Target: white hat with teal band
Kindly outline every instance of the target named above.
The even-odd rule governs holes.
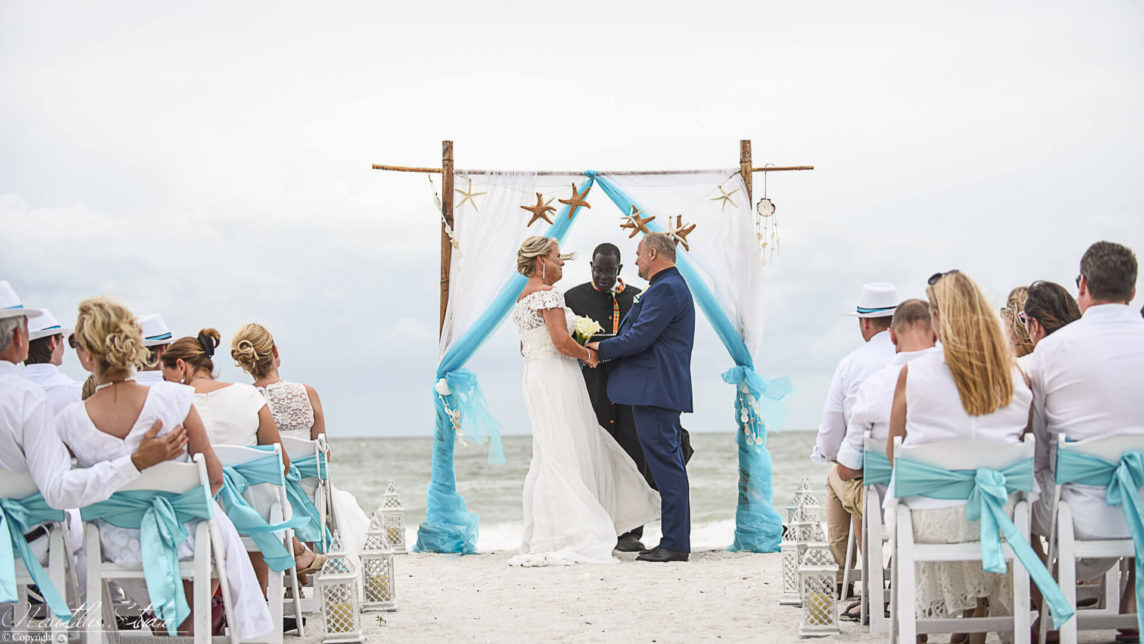
[[[884,282],[864,283],[855,311],[847,313],[848,315],[861,318],[878,318],[892,316],[899,302],[896,288],[893,284]]]
[[[141,330],[144,339],[143,343],[145,347],[151,347],[169,344],[173,341],[172,334],[169,328],[163,319],[160,314],[149,314],[137,317],[137,323]]]
[[[19,297],[11,286],[9,282],[5,280],[0,280],[0,319],[4,319],[16,317],[34,317],[42,312],[38,309],[29,309],[24,307]]]
[[[63,327],[48,309],[43,309],[38,315],[29,317],[28,322],[28,326],[29,340],[32,341],[52,336],[57,334],[61,334],[65,336],[71,335],[75,330],[71,328]]]

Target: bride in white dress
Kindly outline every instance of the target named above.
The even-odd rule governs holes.
[[[650,488],[632,460],[598,423],[585,387],[578,360],[594,366],[599,361],[595,353],[579,345],[570,335],[574,317],[564,305],[563,295],[551,286],[561,278],[564,259],[555,240],[536,236],[527,238],[518,252],[518,271],[530,278],[511,314],[521,336],[521,349],[525,362],[523,383],[525,404],[533,426],[533,457],[524,483],[523,502],[525,523],[520,554],[510,559],[510,565],[533,566],[615,562],[612,552],[618,535],[659,518],[660,494]]]

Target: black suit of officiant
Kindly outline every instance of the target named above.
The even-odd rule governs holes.
[[[634,461],[640,471],[651,486],[656,487],[637,436],[633,414],[631,406],[613,404],[607,395],[608,373],[604,368],[583,368],[583,373],[588,393],[599,423]],[[612,336],[619,323],[631,308],[636,295],[642,291],[638,288],[626,285],[618,292],[597,290],[593,283],[589,282],[575,287],[565,293],[565,303],[576,315],[588,317],[600,323],[605,330],[591,339],[597,341]],[[642,526],[630,532],[638,538],[642,536]],[[614,317],[617,306],[619,315]]]

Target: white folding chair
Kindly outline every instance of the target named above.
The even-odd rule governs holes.
[[[67,598],[71,587],[69,571],[73,561],[67,537],[66,517],[62,522],[52,521],[46,523],[48,530],[48,576],[58,592]],[[0,498],[18,500],[24,499],[39,491],[29,472],[16,472],[0,469]],[[13,608],[15,621],[23,619],[25,623],[30,610],[27,592],[27,585],[35,583],[18,552],[13,547],[15,579],[18,599]],[[49,626],[53,641],[64,641],[67,637],[68,624],[56,617],[48,609]],[[8,539],[8,534],[0,534],[0,538]]]
[[[1067,600],[1075,607],[1077,599],[1076,561],[1080,559],[1129,559],[1135,556],[1133,541],[1130,537],[1123,539],[1097,540],[1078,540],[1075,536],[1073,516],[1069,503],[1061,498],[1062,485],[1057,484],[1054,493],[1054,518],[1050,535],[1049,558],[1057,561],[1060,586]],[[1121,566],[1113,566],[1104,576],[1104,591],[1099,608],[1078,610],[1075,619],[1067,621],[1060,629],[1060,641],[1065,644],[1075,644],[1080,630],[1135,628],[1137,624],[1136,613],[1119,614],[1120,597],[1125,592],[1135,592],[1130,588],[1125,588],[1126,576],[1121,574]],[[1123,454],[1132,451],[1144,451],[1144,435],[1121,435],[1075,442],[1066,442],[1064,435],[1060,435],[1057,450],[1058,459],[1065,450],[1097,457],[1112,463],[1119,462]],[[1047,629],[1048,619],[1042,607],[1041,624],[1042,635]],[[1137,585],[1143,581],[1137,578]]]
[[[915,564],[922,562],[941,562],[982,561],[980,541],[951,544],[920,544],[914,542],[911,511],[907,503],[894,498],[890,510],[896,513],[896,531],[892,561],[890,642],[914,642],[918,633],[987,632],[1012,632],[1016,644],[1029,644],[1031,622],[1029,574],[1016,559],[1008,543],[1003,544],[1002,551],[1006,560],[1012,562],[1014,615],[976,618],[941,618],[918,620],[915,608],[916,575]],[[895,459],[905,458],[952,470],[972,470],[980,468],[1003,469],[1017,462],[1033,459],[1034,438],[1029,434],[1023,442],[1015,445],[1002,445],[995,442],[968,440],[952,440],[903,447],[900,438],[895,438]],[[1013,521],[1019,533],[1027,540],[1029,535],[1030,511],[1028,502],[1021,496],[1014,508]],[[896,467],[894,477],[900,475]]]
[[[324,435],[320,435],[317,440],[308,440],[291,437],[281,437],[282,445],[291,462],[310,456],[315,457],[320,465],[327,462],[328,450]],[[323,526],[331,525],[337,527],[336,516],[334,516],[331,489],[328,483],[328,471],[325,477],[317,477],[316,486],[311,494],[311,499],[318,511]],[[305,585],[305,591],[301,593],[295,592],[295,596],[300,598],[303,612],[310,613],[319,612],[321,608],[320,597],[316,590],[316,579],[320,572],[309,577],[309,583]],[[323,543],[323,549],[328,549],[330,544]],[[325,541],[325,529],[321,533]]]
[[[181,578],[193,580],[193,613],[194,643],[212,642],[211,579],[217,579],[221,586],[226,614],[234,619],[226,573],[225,551],[214,520],[199,520],[194,528],[194,553],[191,561],[179,564]],[[116,622],[112,613],[110,597],[104,581],[114,579],[145,580],[142,565],[122,566],[103,561],[99,529],[95,522],[85,522],[85,545],[87,564],[87,610],[85,641],[91,644],[101,642],[102,630],[115,630]],[[132,490],[158,491],[182,494],[199,487],[209,490],[209,483],[203,454],[196,454],[192,463],[165,462],[147,469],[134,481],[118,489],[117,492]],[[236,631],[232,627],[228,641],[237,644]],[[102,610],[89,610],[96,605],[102,605]]]
[[[294,614],[298,637],[305,637],[303,625],[301,599],[295,566],[291,566],[285,573],[268,570],[267,599],[274,627],[265,641],[279,644],[283,638],[283,626],[284,603],[289,604]],[[263,483],[251,486],[244,495],[245,500],[270,524],[281,523],[289,517],[290,510],[283,483],[278,485]],[[276,456],[280,473],[284,470],[280,446],[274,443],[272,452],[237,445],[214,445],[213,449],[223,466],[234,466],[264,458],[270,455]],[[293,552],[293,530],[285,530],[281,541],[288,552]],[[242,541],[248,552],[259,552],[259,548],[251,537],[243,536]],[[284,598],[284,579],[288,579],[292,594],[291,598]]]
[[[870,631],[888,633],[890,629],[890,621],[885,614],[885,604],[890,600],[889,592],[886,588],[886,573],[883,552],[883,545],[887,538],[882,513],[882,500],[876,485],[871,482],[872,477],[864,476],[861,548],[862,587],[861,624],[869,623]],[[885,440],[873,440],[868,430],[864,438],[864,455],[876,454],[885,457]]]

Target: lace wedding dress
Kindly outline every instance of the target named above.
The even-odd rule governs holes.
[[[615,562],[612,553],[618,535],[659,518],[660,495],[649,487],[633,461],[599,424],[591,405],[578,361],[559,353],[552,341],[540,311],[548,309],[563,309],[570,330],[574,317],[564,306],[563,296],[553,289],[531,293],[516,303],[512,316],[520,334],[525,363],[523,384],[525,404],[533,426],[533,455],[523,488],[524,525],[521,553],[510,560],[510,565],[533,566]]]

